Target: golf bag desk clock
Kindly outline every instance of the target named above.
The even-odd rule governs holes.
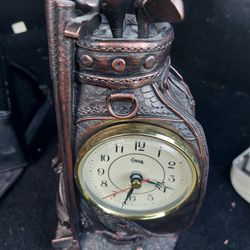
[[[187,86],[181,77],[170,65],[170,50],[174,35],[173,30],[169,23],[180,20],[184,17],[181,0],[149,0],[145,1],[119,0],[93,1],[47,0],[46,4],[51,71],[53,79],[59,142],[59,154],[53,163],[54,170],[60,174],[60,179],[57,206],[59,220],[57,232],[53,245],[56,249],[125,249],[173,249],[179,234],[192,223],[200,207],[206,186],[208,167],[208,157],[205,137],[201,127],[194,117],[194,101]]]

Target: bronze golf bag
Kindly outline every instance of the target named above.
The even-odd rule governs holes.
[[[103,10],[97,6],[89,10],[85,9],[80,5],[81,1],[74,2],[67,0],[47,0],[46,4],[51,73],[53,81],[55,106],[58,130],[59,146],[58,156],[53,163],[54,170],[59,174],[60,178],[57,206],[59,220],[56,238],[53,242],[53,246],[58,249],[173,249],[179,233],[192,223],[199,209],[205,191],[208,169],[208,156],[206,142],[203,130],[195,118],[195,103],[187,85],[179,74],[171,67],[170,56],[170,51],[174,36],[173,30],[170,24],[165,22],[144,22],[139,30],[139,39],[137,25],[142,20],[137,21],[134,14],[124,15],[126,26],[121,30],[113,26],[109,14],[108,18],[98,12],[107,13],[112,9]],[[160,127],[168,130],[177,135],[193,150],[199,166],[199,176],[194,192],[184,204],[166,216],[152,220],[131,220],[107,213],[84,198],[77,189],[75,179],[76,174],[75,167],[80,150],[87,140],[96,134],[118,125],[127,124],[143,124]],[[140,13],[136,8],[137,17],[140,18]]]

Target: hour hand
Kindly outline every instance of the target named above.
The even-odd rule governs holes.
[[[127,195],[123,203],[122,202],[122,206],[125,206],[128,200],[131,196],[134,190],[134,189],[132,186],[131,188],[127,194]]]

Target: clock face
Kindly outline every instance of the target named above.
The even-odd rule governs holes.
[[[183,145],[184,140],[179,148],[174,134],[164,129],[157,129],[150,125],[144,125],[137,127],[126,124],[123,129],[119,128],[118,131],[114,128],[110,130],[111,134],[105,133],[99,138],[91,138],[87,144],[89,149],[83,148],[84,153],[79,157],[77,165],[76,177],[78,185],[82,194],[104,210],[105,212],[124,217],[142,219],[149,219],[163,216],[177,208],[187,200],[193,192],[198,180],[198,172],[197,167],[192,159]],[[91,146],[91,140],[95,142]],[[109,135],[107,139],[106,134]]]

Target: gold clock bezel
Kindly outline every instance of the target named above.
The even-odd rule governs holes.
[[[177,210],[181,207],[188,202],[194,191],[200,182],[200,170],[198,161],[196,156],[190,145],[182,138],[166,128],[160,127],[156,125],[152,125],[144,123],[126,123],[124,124],[114,125],[104,129],[98,132],[89,138],[84,144],[79,151],[76,162],[75,167],[75,178],[77,186],[82,196],[89,201],[94,205],[100,208],[105,212],[112,215],[128,219],[137,220],[146,220],[159,218],[171,213]],[[133,216],[120,213],[97,203],[94,198],[93,199],[86,189],[84,190],[82,182],[80,173],[83,166],[79,165],[82,159],[93,147],[106,142],[116,137],[125,136],[129,136],[131,135],[139,135],[157,138],[176,149],[187,161],[189,165],[192,172],[192,183],[188,191],[184,197],[176,204],[172,207],[162,211],[155,213],[145,213],[140,216]]]

